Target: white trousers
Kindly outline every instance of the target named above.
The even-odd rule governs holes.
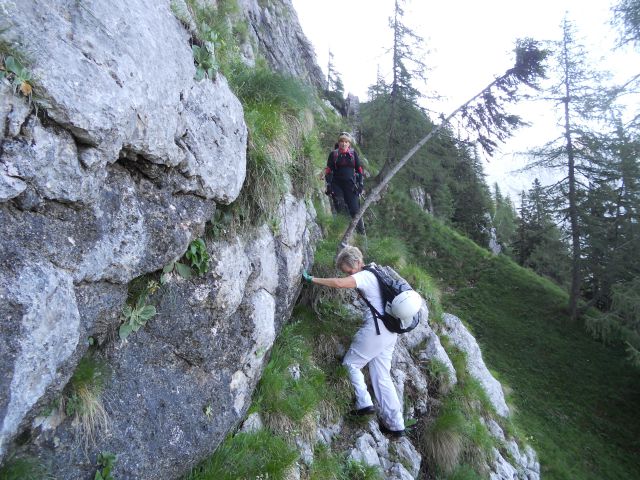
[[[372,406],[373,402],[367,388],[362,370],[367,364],[374,392],[380,408],[380,416],[384,424],[391,430],[404,430],[403,410],[390,374],[392,356],[398,335],[387,330],[379,320],[380,335],[376,334],[375,326],[370,313],[365,317],[365,323],[356,334],[343,360],[343,364],[347,369],[352,384],[355,390],[356,402],[356,409]]]

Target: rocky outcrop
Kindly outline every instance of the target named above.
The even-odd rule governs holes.
[[[423,187],[419,186],[409,188],[409,193],[412,200],[419,205],[421,209],[426,210],[428,213],[433,214],[433,206],[432,202],[431,195],[425,191]]]
[[[445,314],[445,324],[432,328],[427,321],[428,315],[427,308],[423,307],[421,324],[411,332],[401,335],[394,351],[392,366],[392,377],[400,398],[404,399],[405,418],[417,419],[432,417],[444,395],[457,383],[457,371],[439,339],[445,335],[448,342],[466,353],[466,368],[471,375],[484,385],[489,384],[478,372],[489,375],[479,350],[473,348],[475,341],[460,319],[450,314]],[[418,445],[411,442],[413,437],[423,440],[424,435],[406,436],[393,441],[381,433],[378,421],[375,417],[364,423],[340,419],[327,423],[319,419],[324,417],[320,414],[313,433],[296,433],[294,428],[292,442],[297,445],[300,457],[287,478],[303,478],[314,462],[314,445],[321,444],[329,446],[339,455],[343,455],[352,460],[377,468],[387,480],[409,480],[421,478],[432,478],[435,466],[429,465],[430,459],[422,456]],[[496,444],[483,467],[488,479],[497,480],[540,480],[540,466],[535,451],[529,446],[521,446],[516,439],[506,434],[497,421],[490,417],[481,419]],[[242,424],[241,431],[248,432],[265,428],[265,423],[258,413],[253,412]],[[445,385],[434,386],[428,371],[433,362],[438,362],[446,372]],[[353,310],[368,308],[357,301],[350,306]],[[342,353],[348,348],[348,344],[336,345]],[[297,380],[293,369],[289,369],[293,378]],[[491,398],[498,406],[500,399]],[[494,391],[494,396],[501,396]]]
[[[477,380],[486,392],[491,403],[498,414],[504,417],[509,416],[509,409],[506,403],[501,384],[493,377],[484,363],[479,345],[473,336],[458,317],[450,314],[443,314],[444,328],[444,332],[455,346],[466,354],[467,358],[467,368],[471,376]]]
[[[17,96],[8,82],[0,80],[0,319],[0,460],[14,449],[13,439],[26,432],[33,440],[30,450],[56,467],[59,478],[90,478],[97,451],[118,452],[117,478],[172,478],[212,451],[243,414],[270,348],[297,295],[299,270],[311,255],[313,219],[302,201],[289,195],[282,199],[277,235],[264,226],[237,238],[208,242],[213,267],[207,275],[187,280],[174,276],[147,300],[157,306],[158,315],[124,343],[115,337],[130,280],[159,270],[182,256],[193,238],[202,236],[218,205],[232,203],[239,194],[245,178],[247,139],[242,107],[222,76],[197,82],[188,33],[172,12],[169,0],[82,1],[0,0],[2,42],[27,57],[36,89],[32,100]],[[93,338],[102,341],[101,351],[112,371],[105,399],[109,422],[88,449],[81,448],[77,429],[70,419],[35,419],[44,406],[57,399]]]
[[[312,221],[301,201],[288,197],[280,218],[282,228],[276,236],[264,226],[230,241],[224,240],[210,242],[211,270],[205,275],[186,280],[174,272],[148,301],[156,306],[158,313],[144,328],[133,334],[124,342],[117,340],[108,343],[103,352],[113,372],[108,387],[106,407],[109,414],[109,425],[91,445],[92,452],[108,451],[118,453],[117,478],[176,478],[209,454],[246,413],[254,387],[259,379],[268,353],[297,296],[298,283],[283,281],[290,271],[300,271],[303,262],[310,262],[313,231],[308,228]],[[94,464],[77,445],[82,433],[69,421],[54,429],[48,429],[46,423],[34,431],[37,456],[48,459],[61,478],[89,478],[95,469]]]
[[[258,45],[259,50],[271,67],[277,71],[292,74],[323,91],[326,87],[325,75],[317,64],[316,55],[312,46],[302,31],[295,11],[290,0],[271,0],[267,1],[253,0],[237,0],[249,27],[249,34],[254,44]],[[253,57],[247,60],[254,61]]]

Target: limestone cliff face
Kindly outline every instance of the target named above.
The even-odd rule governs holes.
[[[123,343],[116,335],[130,280],[157,270],[182,256],[190,242],[203,234],[218,205],[234,202],[245,179],[247,136],[242,107],[222,76],[197,82],[187,31],[172,12],[169,0],[68,1],[64,0],[0,0],[0,40],[28,58],[40,107],[36,110],[5,81],[0,81],[0,357],[0,460],[14,450],[16,436],[31,437],[30,450],[53,465],[60,478],[92,478],[97,451],[118,452],[117,478],[170,478],[178,476],[213,449],[244,414],[270,348],[297,295],[301,266],[310,259],[314,236],[313,212],[307,211],[304,201],[289,195],[282,199],[277,234],[262,226],[239,237],[209,243],[211,269],[207,275],[186,280],[175,275],[151,297],[159,314]],[[105,399],[110,421],[87,452],[79,447],[71,419],[37,417],[44,407],[58,397],[89,345],[90,336],[99,340],[112,372]],[[287,56],[276,54],[285,69],[288,57],[302,60],[291,72],[310,80],[316,72],[303,70],[310,51],[297,51],[305,42],[297,35],[295,15],[287,19],[288,30],[282,31],[259,5],[247,2],[246,16],[261,19],[254,27],[262,44],[269,39],[259,32],[270,29],[281,50],[292,49]]]
[[[289,73],[320,89],[326,88],[326,81],[323,73],[317,63],[314,50],[301,28],[295,11],[290,0],[271,0],[266,2],[258,0],[237,0],[249,27],[249,33],[255,44],[259,46],[260,51],[274,69],[281,72]]]

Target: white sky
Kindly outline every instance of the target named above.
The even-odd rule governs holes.
[[[422,88],[425,93],[434,92],[447,98],[444,102],[427,104],[429,109],[446,114],[465,101],[514,64],[512,53],[517,38],[531,37],[537,40],[560,40],[561,34],[560,25],[566,12],[577,27],[578,35],[594,55],[604,57],[602,67],[620,73],[620,80],[625,79],[640,70],[640,55],[630,50],[612,52],[617,33],[610,25],[612,0],[437,0],[406,0],[404,22],[425,40],[426,55],[422,61],[432,69],[427,74],[427,86]],[[388,79],[390,60],[386,53],[392,40],[388,20],[393,11],[394,0],[292,0],[305,34],[314,46],[319,64],[326,74],[329,49],[333,55],[334,68],[340,73],[346,93],[353,93],[363,101],[367,101],[367,88],[375,82],[378,70]],[[504,193],[509,193],[515,202],[522,188],[528,189],[537,174],[544,182],[545,172],[537,172],[517,175],[511,172],[525,161],[514,153],[545,142],[553,131],[555,118],[538,108],[534,126],[522,130],[484,165],[490,187],[496,180]]]

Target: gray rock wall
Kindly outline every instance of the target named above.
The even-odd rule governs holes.
[[[326,89],[326,79],[317,63],[315,51],[301,29],[296,13],[290,0],[237,0],[249,26],[249,33],[254,43],[258,45],[261,53],[275,70],[292,74],[319,89]]]
[[[28,58],[38,108],[15,93],[6,80],[0,80],[0,244],[0,460],[15,449],[16,436],[32,436],[31,452],[53,466],[59,478],[94,478],[96,453],[107,450],[118,454],[116,478],[174,478],[213,450],[244,413],[268,352],[296,297],[303,262],[310,262],[314,223],[303,201],[290,196],[283,197],[277,236],[264,226],[241,237],[210,243],[211,269],[207,275],[188,280],[174,276],[151,299],[159,314],[124,343],[115,336],[131,279],[159,269],[182,256],[191,240],[202,235],[218,204],[235,201],[245,180],[247,137],[242,108],[223,77],[196,82],[188,34],[172,12],[169,0],[84,0],[0,0],[0,41]],[[89,337],[98,338],[113,373],[104,398],[109,421],[87,448],[70,418],[36,418],[46,405],[57,398],[89,346]],[[302,46],[307,41],[295,34],[294,45],[284,38],[279,48]],[[303,58],[306,52],[287,55]]]
[[[486,382],[476,374],[487,369],[479,349],[469,348],[469,344],[477,344],[460,319],[450,314],[444,314],[446,325],[437,325],[432,329],[428,322],[428,311],[425,304],[422,309],[421,322],[417,328],[399,337],[393,356],[391,372],[393,381],[403,405],[406,418],[416,419],[432,417],[442,399],[435,391],[440,390],[441,395],[455,384],[459,375],[440,341],[441,336],[446,336],[450,342],[467,354],[467,366],[470,374],[476,378],[486,387]],[[432,459],[421,457],[419,444],[413,444],[414,439],[426,441],[418,432],[391,442],[380,430],[378,418],[374,417],[366,421],[325,420],[321,414],[313,432],[300,433],[294,430],[291,434],[300,456],[286,478],[305,478],[314,461],[314,445],[323,444],[332,447],[335,453],[344,454],[350,459],[376,467],[386,480],[410,480],[422,478],[434,472],[434,465],[428,464]],[[486,477],[492,480],[540,480],[540,465],[536,453],[530,446],[521,444],[503,430],[495,419],[480,417],[499,449],[494,447],[484,466]],[[431,378],[426,369],[433,360],[445,367],[449,385],[445,390],[430,384]],[[240,431],[252,431],[264,427],[264,422],[259,412],[253,412],[243,423]],[[355,300],[351,307],[364,313],[367,308],[360,300]],[[341,345],[343,353],[348,348],[348,344]],[[491,377],[498,389],[502,387]],[[290,368],[292,377],[296,379],[294,371]]]

